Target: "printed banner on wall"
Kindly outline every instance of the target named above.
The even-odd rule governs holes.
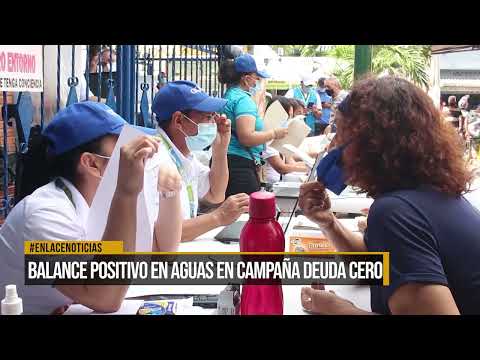
[[[0,91],[8,91],[19,92],[23,91],[34,92],[43,92],[43,80],[42,45],[0,45]]]

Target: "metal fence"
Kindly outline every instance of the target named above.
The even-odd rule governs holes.
[[[17,181],[15,165],[17,154],[28,150],[28,141],[32,126],[44,127],[59,109],[79,101],[89,100],[100,101],[105,103],[132,124],[150,127],[155,127],[154,117],[150,109],[156,92],[167,82],[179,80],[188,80],[196,82],[204,91],[214,96],[223,96],[224,88],[218,81],[217,73],[223,52],[223,46],[215,45],[44,45],[42,50],[44,69],[44,91],[39,94],[21,93],[9,94],[3,92],[2,122],[3,126],[3,146],[1,150],[3,157],[1,189],[0,221],[5,218],[13,205],[13,190]],[[14,141],[15,146],[8,147]]]

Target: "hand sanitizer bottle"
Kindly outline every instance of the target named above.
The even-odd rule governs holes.
[[[18,297],[16,285],[6,285],[5,289],[5,298],[1,302],[1,315],[21,315],[23,312],[23,306],[22,299]]]

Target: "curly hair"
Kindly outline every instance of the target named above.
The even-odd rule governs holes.
[[[403,189],[414,189],[422,185],[426,185],[448,195],[458,196],[467,191],[472,180],[472,172],[468,170],[463,155],[460,137],[452,126],[445,120],[428,95],[422,89],[403,79],[391,76],[377,78],[371,77],[360,80],[354,85],[350,94],[339,109],[339,115],[337,119],[339,140],[342,144],[349,143],[345,149],[342,161],[348,183],[359,188],[373,198],[387,192]]]

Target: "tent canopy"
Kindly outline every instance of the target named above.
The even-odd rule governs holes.
[[[438,54],[454,52],[465,51],[478,50],[480,49],[480,45],[432,45],[432,54]]]

